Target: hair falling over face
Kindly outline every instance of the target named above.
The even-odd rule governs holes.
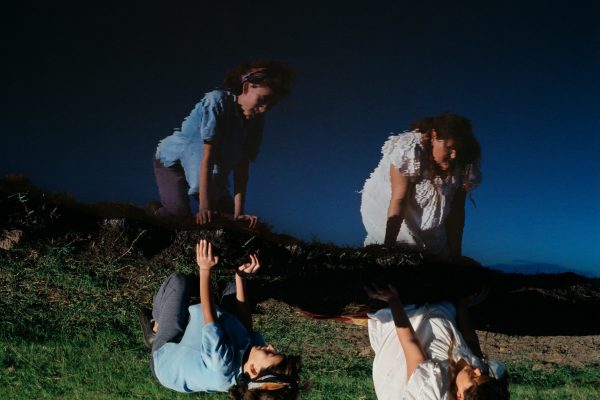
[[[444,113],[439,115],[425,117],[415,121],[411,125],[409,129],[423,133],[428,140],[423,141],[425,162],[426,167],[429,171],[431,177],[439,176],[443,178],[454,168],[459,168],[464,174],[469,165],[478,162],[481,156],[481,150],[480,145],[473,133],[471,123],[466,117],[455,114]],[[451,162],[450,170],[443,171],[433,159],[432,138],[433,131],[437,140],[442,140],[453,139],[456,149],[454,158]]]

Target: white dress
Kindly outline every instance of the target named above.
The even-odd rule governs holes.
[[[388,209],[391,197],[390,165],[393,165],[414,184],[414,190],[410,192],[405,204],[404,217],[396,242],[424,248],[429,252],[444,257],[449,257],[449,250],[444,223],[450,211],[450,206],[456,190],[462,186],[470,190],[481,182],[478,165],[473,164],[465,171],[456,170],[445,181],[438,177],[430,180],[428,168],[422,164],[423,146],[421,132],[412,131],[390,136],[382,147],[382,157],[378,165],[366,181],[362,190],[361,215],[367,234],[364,245],[375,244],[383,244],[385,236]]]
[[[402,347],[398,339],[390,308],[385,308],[369,315],[368,328],[371,345],[375,353],[373,364],[373,381],[378,400],[417,399],[444,399],[449,385],[448,379],[449,375],[448,350],[453,347],[452,359],[456,361],[462,358],[471,365],[485,370],[481,360],[472,353],[455,325],[456,312],[452,303],[444,302],[439,304],[428,304],[418,307],[411,305],[404,307],[418,338],[428,358],[426,362],[419,365],[407,381],[406,374],[406,361]],[[505,367],[501,362],[490,362],[490,376],[499,377],[504,373]]]

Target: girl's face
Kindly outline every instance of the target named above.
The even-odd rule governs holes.
[[[276,97],[270,87],[253,84],[248,82],[243,85],[243,92],[238,97],[238,103],[243,110],[244,118],[251,119],[266,112],[276,104]]]
[[[487,376],[482,374],[480,368],[472,368],[470,365],[466,364],[456,377],[457,397],[458,400],[462,400],[464,397],[464,392],[468,389],[475,384],[479,384],[485,382],[488,378]]]
[[[248,372],[251,378],[254,378],[262,371],[278,364],[282,362],[284,357],[282,354],[278,353],[272,345],[268,345],[266,346],[254,346],[251,350],[248,359],[249,370]]]
[[[435,130],[432,130],[431,136],[432,152],[433,158],[436,164],[444,171],[449,169],[452,160],[456,158],[457,154],[456,145],[456,141],[452,138],[445,138],[437,139],[437,135]]]

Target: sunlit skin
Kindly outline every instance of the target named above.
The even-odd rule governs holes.
[[[435,129],[434,131],[433,129],[431,135],[432,155],[435,162],[441,169],[445,171],[449,169],[451,161],[455,159],[457,155],[456,142],[453,138],[438,139]]]
[[[245,119],[251,119],[268,111],[275,105],[277,100],[275,95],[270,87],[249,83],[248,82],[244,84],[242,93],[238,96],[237,101],[241,108]]]
[[[284,356],[277,352],[271,344],[266,346],[253,346],[251,349],[247,360],[243,367],[243,371],[249,375],[251,379],[256,378],[262,371],[282,362]]]

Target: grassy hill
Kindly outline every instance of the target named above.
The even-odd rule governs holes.
[[[272,234],[265,226],[253,232],[234,225],[213,226],[200,230],[196,226],[153,219],[134,206],[113,204],[85,205],[63,195],[44,194],[21,177],[0,180],[0,353],[0,399],[61,398],[68,399],[177,398],[226,398],[222,395],[182,396],[156,385],[147,366],[151,355],[144,347],[136,316],[140,307],[149,307],[153,293],[171,272],[195,273],[193,246],[199,238],[207,238],[217,245],[223,260],[214,283],[217,287],[232,278],[232,269],[248,251],[258,251],[264,265],[261,275],[250,282],[251,294],[256,302],[255,324],[268,340],[278,347],[304,356],[304,379],[312,384],[303,399],[375,399],[371,378],[372,354],[364,327],[332,321],[306,318],[300,310],[330,316],[381,305],[368,300],[360,287],[367,281],[392,281],[400,288],[406,302],[421,302],[461,296],[486,285],[491,290],[489,300],[473,311],[485,352],[509,363],[512,398],[544,398],[585,399],[600,398],[600,356],[598,348],[600,325],[597,314],[600,298],[599,281],[572,274],[522,276],[492,271],[471,262],[464,265],[444,265],[423,255],[401,249],[343,249],[319,243],[304,243],[288,236]]]

